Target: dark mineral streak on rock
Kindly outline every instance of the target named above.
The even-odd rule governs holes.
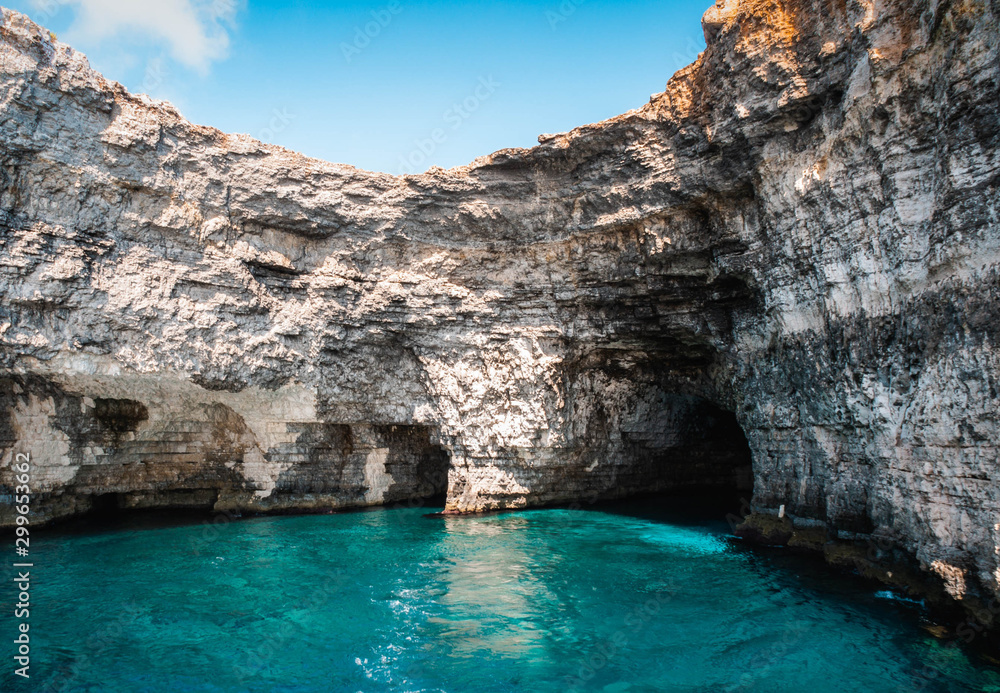
[[[148,410],[141,402],[127,399],[117,399],[95,398],[94,415],[102,428],[116,435],[136,431],[140,423],[149,418]]]
[[[719,0],[704,18],[708,49],[641,109],[541,141],[531,150],[504,150],[460,168],[401,178],[318,161],[245,137],[191,124],[168,104],[128,93],[90,69],[85,58],[18,14],[4,10],[0,30],[0,448],[0,495],[13,492],[13,454],[32,453],[36,522],[79,514],[93,507],[208,506],[225,511],[320,511],[417,499],[447,490],[447,512],[473,512],[703,486],[752,488],[752,518],[744,533],[824,550],[835,563],[888,574],[881,557],[891,557],[963,604],[987,604],[1000,590],[1000,472],[997,465],[1000,277],[998,5],[994,0]],[[1,504],[0,525],[12,522],[9,505]]]

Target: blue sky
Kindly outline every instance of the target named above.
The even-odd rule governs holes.
[[[432,165],[450,168],[501,148],[534,145],[539,134],[561,132],[641,106],[678,69],[691,62],[704,47],[699,18],[712,0],[517,0],[513,2],[416,2],[412,0],[348,0],[328,3],[268,0],[28,0],[3,3],[25,13],[86,54],[95,68],[132,90],[170,101],[192,122],[245,133],[319,158],[392,173],[421,172]]]

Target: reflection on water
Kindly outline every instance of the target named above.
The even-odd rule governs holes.
[[[839,578],[792,556],[750,552],[726,536],[725,511],[699,505],[678,509],[678,500],[661,500],[583,510],[554,509],[473,517],[426,517],[426,509],[389,510],[325,516],[259,518],[218,524],[155,525],[38,535],[32,615],[33,651],[31,690],[103,691],[451,691],[699,691],[939,691],[1000,690],[1000,676],[973,656],[922,629],[920,608],[858,582]],[[0,627],[11,633],[10,613],[3,611]]]
[[[544,645],[544,615],[561,608],[558,600],[545,584],[546,566],[535,561],[524,543],[531,536],[529,516],[512,515],[505,523],[469,521],[464,518],[446,517],[440,547],[446,554],[462,558],[447,565],[439,577],[447,591],[437,600],[443,614],[430,624],[435,627],[434,636],[452,659],[474,663],[476,658],[513,657],[533,658]],[[561,562],[561,557],[553,555],[552,562]]]

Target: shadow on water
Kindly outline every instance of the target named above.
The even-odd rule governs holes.
[[[57,538],[61,536],[95,535],[115,532],[152,530],[174,527],[195,526],[209,523],[221,514],[202,509],[142,509],[123,511],[98,506],[92,511],[81,515],[59,520],[32,530],[32,534],[41,537]]]
[[[994,638],[978,637],[968,644],[956,635],[968,617],[964,611],[931,609],[923,600],[912,598],[854,570],[828,563],[821,552],[783,547],[748,544],[734,534],[733,529],[748,507],[743,493],[706,490],[681,495],[672,493],[653,494],[621,500],[593,503],[587,510],[643,520],[659,524],[698,529],[724,537],[727,543],[727,550],[744,558],[748,569],[772,581],[776,589],[793,591],[803,599],[831,599],[855,605],[884,617],[912,624],[930,635],[945,648],[959,648],[981,667],[1000,672],[1000,651]]]
[[[737,491],[711,489],[686,491],[682,493],[673,492],[641,495],[618,500],[600,501],[583,507],[582,509],[630,517],[667,524],[690,527],[701,527],[729,533],[736,519],[742,518],[747,506],[746,494]]]
[[[374,506],[343,508],[309,512],[291,512],[287,511],[271,513],[218,511],[201,508],[187,508],[123,509],[110,502],[95,504],[94,510],[80,515],[62,519],[33,529],[31,534],[41,537],[77,536],[124,532],[138,532],[160,529],[225,524],[233,522],[262,522],[314,515],[335,515],[365,513],[376,513],[392,510],[395,506]],[[424,504],[435,510],[443,505],[443,499],[438,507],[431,503]]]

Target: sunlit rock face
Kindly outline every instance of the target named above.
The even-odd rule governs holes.
[[[4,10],[2,31],[0,316],[2,491],[13,493],[12,456],[31,452],[37,520],[54,519],[111,503],[118,507],[195,506],[237,511],[318,510],[425,498],[447,489],[447,510],[465,512],[612,497],[643,491],[704,486],[751,489],[754,509],[824,524],[842,538],[873,536],[908,553],[963,594],[996,595],[1000,570],[997,373],[1000,224],[998,220],[998,7],[995,1],[744,0],[718,3],[705,16],[708,50],[645,106],[609,121],[548,137],[531,150],[504,150],[457,169],[398,177],[328,163],[186,121],[168,104],[129,94],[90,69],[84,57],[17,14]]]

